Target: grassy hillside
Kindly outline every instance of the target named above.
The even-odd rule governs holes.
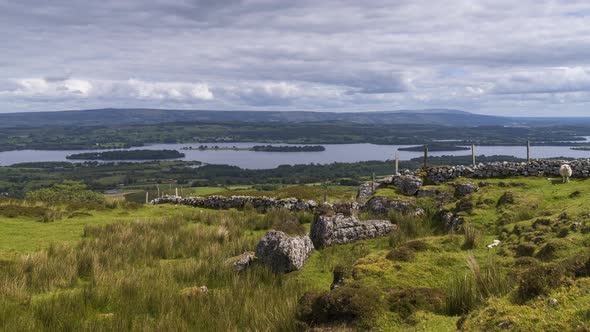
[[[283,275],[274,274],[258,264],[241,273],[233,272],[229,263],[232,257],[253,249],[268,228],[281,229],[283,221],[295,218],[308,230],[312,218],[309,214],[278,211],[262,214],[249,210],[217,211],[170,205],[145,206],[117,201],[94,206],[47,204],[4,200],[0,205],[0,330],[56,330],[219,331],[266,330],[295,331],[305,329],[310,317],[339,330],[368,329],[387,331],[454,331],[459,326],[468,331],[584,330],[590,328],[590,277],[590,255],[586,248],[590,243],[590,209],[586,203],[590,196],[588,180],[573,180],[567,185],[541,178],[486,179],[479,191],[458,200],[453,200],[443,207],[464,218],[465,224],[453,232],[446,232],[434,214],[435,199],[404,197],[427,209],[427,215],[421,218],[397,215],[388,216],[399,228],[392,236],[315,250],[302,270]],[[318,296],[328,303],[340,303],[336,312],[328,320],[305,301]],[[315,188],[287,187],[265,193],[300,195],[316,198]],[[329,293],[334,270],[344,271],[345,286]],[[351,188],[333,189],[332,201],[348,199]],[[379,190],[375,195],[402,198],[393,188]],[[452,193],[452,184],[428,187]],[[199,286],[207,286],[208,293],[200,295]],[[501,240],[497,247],[487,248],[494,240]]]

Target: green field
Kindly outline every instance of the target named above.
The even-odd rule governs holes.
[[[590,208],[586,203],[590,196],[588,180],[573,180],[567,185],[541,178],[488,179],[479,191],[443,206],[465,219],[465,224],[453,233],[445,232],[431,212],[421,218],[398,215],[389,216],[400,228],[392,236],[315,250],[302,270],[283,275],[274,274],[257,263],[244,273],[234,273],[228,261],[243,252],[254,250],[257,242],[269,228],[281,229],[283,221],[294,218],[309,230],[310,215],[280,211],[261,214],[251,210],[218,211],[171,205],[143,206],[121,202],[86,208],[82,206],[35,204],[14,200],[0,201],[0,330],[56,330],[219,331],[266,330],[297,331],[307,328],[303,295],[310,291],[328,301],[344,301],[347,315],[316,319],[324,326],[392,331],[455,331],[459,320],[466,331],[502,330],[507,327],[514,331],[547,330],[582,330],[590,327],[590,278],[583,268],[590,242]],[[251,187],[201,188],[193,194],[230,193],[292,195],[307,199],[322,197],[322,186],[287,186],[268,191],[256,191]],[[330,200],[349,200],[353,187],[330,187]],[[335,268],[345,272],[345,286],[337,291],[328,292]],[[432,212],[433,198],[402,197]],[[35,207],[41,212],[60,211],[59,217],[49,222],[40,222]],[[397,199],[402,198],[394,189],[379,190],[376,195]],[[486,246],[496,239],[501,241],[499,246],[491,249]],[[452,185],[435,186],[442,191],[453,191]],[[199,295],[197,289],[207,285],[208,293]]]

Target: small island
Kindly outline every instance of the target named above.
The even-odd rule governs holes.
[[[318,152],[325,151],[325,147],[320,145],[310,146],[307,145],[303,146],[281,146],[263,145],[255,146],[251,147],[239,148],[235,146],[230,147],[210,146],[205,145],[201,145],[196,148],[190,147],[183,147],[182,150],[198,150],[203,151],[208,150],[221,151],[225,150],[240,151],[269,152]]]
[[[184,158],[186,155],[175,150],[121,150],[117,151],[91,152],[68,155],[66,158],[72,160],[156,160],[175,159]]]
[[[314,146],[275,146],[268,145],[264,146],[254,146],[251,151],[264,152],[318,152],[325,151],[325,147],[320,145]]]
[[[432,144],[426,144],[428,148],[428,151],[434,152],[449,151],[457,151],[470,150],[470,148],[469,147],[446,144],[434,143]],[[397,149],[400,151],[404,151],[419,152],[424,151],[424,145],[420,145],[418,146],[406,147]]]
[[[578,146],[576,147],[572,147],[569,149],[573,150],[586,151],[590,151],[590,146]]]

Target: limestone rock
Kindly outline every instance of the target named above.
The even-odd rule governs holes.
[[[232,261],[232,267],[234,271],[239,272],[246,270],[255,259],[255,253],[253,252],[245,252]]]
[[[461,225],[464,223],[464,219],[462,217],[458,217],[456,216],[452,213],[448,211],[443,210],[438,212],[436,217],[443,223],[443,227],[445,231],[448,231],[456,229]]]
[[[244,208],[245,206],[250,205],[261,212],[265,212],[274,209],[284,209],[292,211],[313,211],[318,205],[315,201],[309,200],[302,200],[295,198],[289,198],[279,199],[271,197],[237,196],[227,197],[216,195],[205,197],[191,197],[165,196],[152,200],[150,204],[163,204],[168,203],[172,204],[185,205],[204,208],[219,209]]]
[[[435,189],[419,189],[417,192],[417,197],[432,197],[437,195],[440,193],[439,190]]]
[[[359,187],[357,195],[357,200],[362,201],[369,199],[369,198],[374,194],[373,185],[369,183],[364,183],[359,186]]]
[[[423,183],[422,179],[416,176],[412,175],[405,175],[394,178],[394,184],[399,190],[403,195],[410,196],[416,195],[416,194]]]
[[[519,176],[559,176],[559,167],[566,161],[562,160],[534,160],[530,162],[503,162],[481,163],[471,167],[461,166],[451,166],[433,167],[426,170],[426,182],[430,184],[438,184],[454,180],[459,177],[479,178],[483,179],[485,178]],[[590,177],[590,159],[579,159],[566,162],[572,167],[572,178],[586,177]]]
[[[386,197],[373,197],[363,206],[362,210],[373,214],[380,215],[386,215],[393,211],[401,213],[409,213],[415,211],[415,206],[410,202],[403,201],[399,200],[391,200]]]
[[[472,183],[468,182],[463,182],[465,183],[460,183],[455,186],[455,194],[454,192],[455,197],[463,197],[467,195],[477,191],[478,189],[479,188]]]
[[[342,214],[337,214],[333,216],[318,216],[311,225],[310,236],[316,248],[321,248],[329,246],[333,244],[342,244],[354,242],[359,240],[373,238],[383,236],[389,233],[393,230],[393,226],[389,220],[371,220],[362,222],[355,216],[346,216]]]
[[[309,257],[314,247],[312,242],[309,236],[295,236],[291,237],[284,233],[279,231],[270,231],[261,239],[256,248],[256,255],[260,262],[269,266],[275,272],[289,272],[301,269],[305,262]]]

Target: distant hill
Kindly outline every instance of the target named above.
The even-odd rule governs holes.
[[[134,109],[108,109],[79,110],[75,111],[43,112],[10,113],[0,114],[0,128],[21,127],[68,126],[105,126],[135,124],[152,124],[178,122],[225,122],[229,121],[242,122],[316,122],[339,121],[368,124],[426,124],[456,126],[472,126],[495,125],[590,124],[590,118],[514,118],[476,114],[463,111],[443,109],[413,110],[386,111],[380,112],[315,112],[293,111],[228,111],[192,110]]]

